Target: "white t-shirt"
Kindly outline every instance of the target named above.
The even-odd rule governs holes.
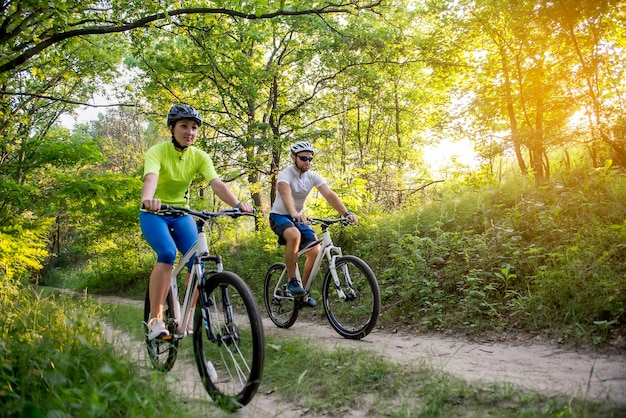
[[[277,184],[283,182],[287,183],[290,185],[296,210],[300,212],[303,210],[306,199],[313,187],[317,188],[324,184],[325,182],[320,175],[310,170],[303,173],[298,172],[293,165],[279,172],[277,179]],[[288,211],[286,210],[280,193],[278,193],[272,207],[271,212],[284,215],[289,215]]]

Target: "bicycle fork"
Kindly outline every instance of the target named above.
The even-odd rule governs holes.
[[[217,256],[210,256],[206,258],[216,263],[219,268],[215,271],[209,271],[204,274],[201,282],[198,286],[201,300],[201,311],[202,319],[207,337],[211,341],[216,342],[220,345],[222,344],[231,345],[239,340],[239,336],[234,319],[234,311],[231,303],[227,285],[218,285],[221,299],[221,306],[216,306],[216,301],[207,294],[206,289],[207,281],[211,280],[209,276],[214,273],[222,271],[221,257]],[[220,329],[216,333],[213,326],[210,326],[215,322],[219,327],[219,313],[216,312],[217,317],[213,319],[211,311],[213,307],[223,310],[224,318],[224,322]]]
[[[342,256],[341,248],[332,246],[334,247],[329,247],[325,250],[329,263],[329,269],[339,298],[344,301],[351,301],[356,299],[356,293],[353,287],[348,268],[348,264],[344,263],[341,268],[345,282],[345,284],[349,290],[347,295],[342,288],[340,279],[337,273],[336,263],[336,259]]]

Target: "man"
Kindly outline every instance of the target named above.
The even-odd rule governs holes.
[[[307,142],[299,142],[292,146],[290,158],[293,164],[279,173],[277,180],[278,193],[270,213],[270,225],[272,229],[279,237],[279,242],[285,243],[284,257],[289,281],[286,287],[294,297],[305,297],[306,306],[315,307],[317,302],[303,290],[309,278],[314,261],[319,251],[319,246],[307,252],[301,284],[296,278],[297,260],[298,251],[308,246],[318,238],[308,224],[306,215],[303,214],[306,199],[314,186],[333,208],[339,213],[350,220],[353,224],[358,225],[358,218],[348,210],[336,193],[332,191],[319,174],[310,170],[315,152],[311,144]]]

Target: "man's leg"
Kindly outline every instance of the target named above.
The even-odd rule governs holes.
[[[316,247],[306,253],[307,257],[305,261],[303,274],[302,279],[302,285],[304,289],[309,279],[310,274],[316,258],[320,250],[320,246],[318,244]]]
[[[304,288],[296,278],[296,269],[298,268],[297,259],[297,253],[299,248],[301,236],[299,229],[295,227],[288,227],[283,233],[283,237],[286,243],[284,252],[286,268],[288,277],[287,290],[295,297],[305,296]]]
[[[297,259],[297,252],[299,247],[301,234],[297,227],[291,227],[284,230],[283,237],[286,242],[285,246],[284,255],[288,278],[291,279],[296,277]]]

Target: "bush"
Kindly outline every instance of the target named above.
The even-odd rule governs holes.
[[[141,376],[135,365],[121,357],[111,345],[104,341],[99,327],[95,319],[102,315],[97,304],[86,299],[80,300],[64,295],[37,296],[24,285],[8,281],[5,276],[0,281],[0,315],[3,319],[0,329],[0,400],[3,410],[3,416],[25,416],[92,417],[124,416],[131,417],[166,415],[181,413],[162,383]]]

